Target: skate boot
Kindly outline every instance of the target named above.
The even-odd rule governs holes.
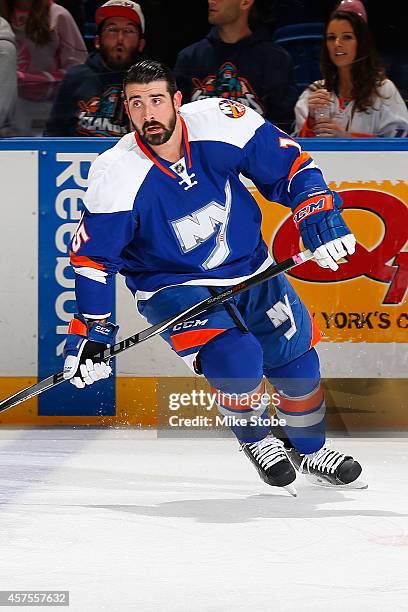
[[[320,450],[314,453],[304,455],[300,453],[294,448],[286,449],[287,454],[295,467],[300,473],[305,475],[314,484],[344,488],[362,489],[368,486],[359,479],[362,469],[361,465],[350,456],[342,453],[330,448],[330,444],[325,444]]]
[[[296,477],[296,473],[285,452],[283,442],[270,434],[260,441],[253,443],[241,443],[241,449],[250,460],[257,470],[262,480],[266,483],[272,486],[283,487],[293,496],[297,495],[294,485],[292,484]]]

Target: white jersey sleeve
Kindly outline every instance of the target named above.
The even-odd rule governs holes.
[[[376,135],[384,137],[398,137],[407,136],[408,132],[408,112],[407,107],[398,90],[392,81],[386,79],[379,90],[379,97],[376,106],[378,105],[378,111],[376,131]]]

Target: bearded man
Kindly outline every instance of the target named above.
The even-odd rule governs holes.
[[[95,17],[97,32],[95,40],[95,52],[91,54],[85,63],[74,67],[68,71],[61,85],[50,116],[44,135],[49,136],[96,136],[101,137],[114,136],[121,137],[129,131],[129,123],[123,106],[122,83],[125,71],[140,58],[145,46],[145,19],[139,4],[129,0],[110,0],[96,10]]]

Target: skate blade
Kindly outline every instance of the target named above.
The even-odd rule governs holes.
[[[289,484],[284,487],[293,497],[297,497],[297,491],[294,485],[292,483],[290,484]]]
[[[359,478],[352,482],[347,484],[334,484],[322,479],[308,475],[306,477],[308,481],[315,485],[320,486],[326,488],[338,489],[343,490],[363,490],[368,488],[368,484],[363,481]]]

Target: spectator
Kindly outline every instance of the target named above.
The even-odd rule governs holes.
[[[15,42],[15,37],[9,24],[6,20],[0,17],[0,81],[1,85],[0,94],[0,136],[5,136],[12,135],[11,127],[11,123],[14,112],[17,95],[17,56]]]
[[[387,79],[375,52],[367,22],[364,8],[358,0],[349,0],[332,13],[326,28],[326,40],[322,47],[321,64],[323,80],[314,82],[302,93],[295,107],[296,121],[296,135],[303,137],[314,136],[337,137],[367,137],[382,136],[387,137],[406,136],[408,129],[408,112],[405,104],[393,82]]]
[[[293,109],[296,99],[296,88],[292,62],[287,52],[272,42],[270,32],[262,26],[252,27],[254,0],[208,0],[208,21],[214,27],[204,39],[184,49],[179,53],[174,70],[178,85],[183,94],[184,103],[208,97],[222,97],[238,101],[252,108],[280,127],[287,129],[293,124]]]
[[[49,0],[3,0],[5,18],[10,22],[16,36],[18,56],[18,96],[16,112],[16,123],[20,135],[37,136],[42,134],[58,87],[65,73],[68,68],[85,60],[87,54],[85,44],[73,19],[67,10]]]
[[[45,135],[50,136],[121,136],[129,131],[128,121],[123,105],[122,90],[123,73],[139,58],[144,48],[145,19],[139,4],[128,0],[110,0],[96,10],[95,17],[98,33],[95,40],[96,52],[92,54],[85,63],[69,70],[61,86],[48,122]]]

